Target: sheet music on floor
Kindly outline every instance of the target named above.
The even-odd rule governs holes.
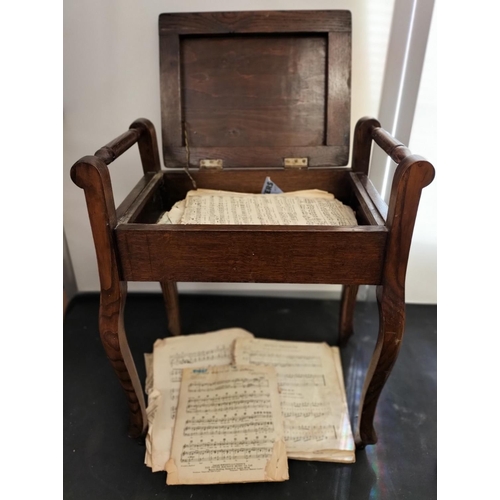
[[[351,208],[335,198],[333,194],[323,191],[314,189],[276,194],[255,194],[203,189],[189,191],[185,199],[175,203],[171,210],[161,215],[156,223],[163,224],[200,224],[219,225],[223,224],[262,225],[358,225],[354,212]]]
[[[283,427],[283,418],[281,413],[276,370],[269,366],[232,366],[205,368],[185,368],[183,371],[170,459],[167,463],[167,484],[203,484],[268,481],[283,481],[289,478]]]
[[[278,375],[281,404],[284,419],[285,439],[288,458],[351,463],[355,461],[355,446],[350,424],[339,352],[338,348],[329,346],[325,343],[295,342],[248,338],[235,341],[235,365],[245,365],[249,364],[274,366]]]
[[[170,456],[173,429],[175,423],[182,369],[188,367],[193,368],[232,364],[233,360],[233,351],[234,341],[238,338],[253,338],[252,333],[240,328],[232,328],[212,332],[167,338],[155,341],[152,354],[146,354],[145,359],[147,372],[146,391],[148,398],[147,416],[149,425],[146,440],[145,462],[154,472],[166,470],[166,464]]]

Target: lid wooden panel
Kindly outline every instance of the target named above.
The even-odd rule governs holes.
[[[198,167],[201,159],[221,159],[225,168],[280,167],[286,157],[308,158],[309,166],[342,166],[347,164],[349,147],[351,50],[350,13],[346,11],[291,11],[287,12],[259,12],[180,14],[161,14],[160,19],[160,62],[163,152],[166,166],[182,166],[186,164],[188,145],[190,167]]]
[[[212,38],[200,37],[183,39],[181,45],[182,112],[189,136],[190,147],[231,146],[313,146],[323,144],[325,135],[324,107],[326,90],[326,77],[325,72],[327,40],[324,36],[307,36],[245,35],[237,37],[233,35]]]

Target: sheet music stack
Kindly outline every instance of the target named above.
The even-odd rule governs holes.
[[[167,470],[167,484],[200,484],[269,481],[283,481],[288,479],[288,458],[295,459],[351,463],[355,461],[355,448],[349,420],[339,350],[324,343],[295,342],[257,339],[248,331],[236,328],[207,333],[175,337],[155,341],[153,354],[146,354],[148,406],[147,410],[149,426],[146,442],[145,462],[154,472]]]
[[[204,189],[190,190],[185,199],[174,204],[170,211],[163,213],[158,220],[158,224],[201,224],[220,225],[224,224],[259,225],[299,225],[356,226],[357,222],[354,212],[351,208],[335,198],[333,194],[320,190],[314,189],[282,193],[271,190],[267,194],[264,189],[264,194],[255,194]]]

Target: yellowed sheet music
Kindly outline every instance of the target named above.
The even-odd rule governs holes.
[[[170,210],[171,211],[163,212],[157,221],[158,224],[176,224],[180,223],[180,221],[184,212],[186,200],[185,199],[175,203]]]
[[[157,224],[238,224],[261,225],[358,225],[352,209],[335,199],[334,195],[325,191],[314,189],[274,194],[257,194],[205,189],[190,190],[185,199],[174,204],[170,211],[164,213],[158,218]]]
[[[207,368],[187,368],[183,370],[178,407],[170,459],[167,464],[167,484],[202,484],[271,481],[283,481],[288,479],[288,467],[276,372],[272,366],[236,366],[232,365]]]
[[[146,410],[148,422],[148,429],[151,429],[153,424],[154,419],[158,405],[158,391],[154,392],[153,369],[153,353],[146,353],[144,356],[146,372],[145,391],[148,397],[148,406]],[[146,444],[145,463],[148,467],[152,467],[152,463],[151,452],[152,454],[150,434],[149,433],[146,437]]]
[[[334,198],[332,194],[316,190],[278,194],[260,194],[234,193],[220,191],[198,190],[188,192],[185,208],[179,223],[184,224],[216,224],[259,225],[358,225],[352,209]]]
[[[235,361],[237,365],[253,364],[275,366],[278,375],[281,403],[285,428],[285,439],[289,458],[339,462],[355,462],[355,449],[348,412],[339,353],[337,348],[331,348],[326,344],[255,339],[238,339],[235,344]]]
[[[307,190],[302,190],[279,193],[280,196],[289,197],[306,197],[314,199],[326,199],[331,200],[335,198],[333,194],[323,190],[315,189],[309,189]],[[198,188],[200,189],[189,191],[187,197],[211,195],[226,196],[245,196],[250,197],[262,194],[263,193],[249,193],[233,191],[218,190]]]
[[[251,338],[252,334],[240,328],[232,328],[208,333],[166,338],[155,342],[154,346],[152,368],[152,375],[148,376],[146,387],[146,391],[148,395],[148,406],[147,411],[149,427],[146,439],[146,448],[145,463],[152,468],[153,472],[165,470],[166,463],[170,455],[171,441],[175,420],[182,369],[186,367],[205,367],[230,364],[233,360],[233,343],[238,338]]]

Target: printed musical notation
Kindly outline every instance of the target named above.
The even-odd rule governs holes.
[[[272,413],[269,411],[255,411],[250,415],[246,415],[230,416],[222,418],[219,418],[215,416],[209,416],[205,419],[205,415],[199,416],[200,417],[187,418],[185,423],[186,427],[190,426],[190,425],[194,426],[198,424],[204,424],[206,423],[219,425],[224,424],[230,425],[236,423],[242,423],[254,420],[256,416],[262,417],[264,419],[272,420]]]
[[[255,377],[247,379],[241,378],[228,381],[223,380],[208,384],[201,382],[190,384],[189,389],[190,392],[206,392],[207,390],[214,391],[220,391],[230,389],[246,389],[256,387],[268,387],[268,381],[262,377]]]
[[[281,481],[288,478],[283,423],[280,405],[276,372],[272,367],[260,366],[237,367],[233,365],[212,367],[207,369],[184,369],[182,379],[170,460],[167,464],[167,484],[188,483],[195,480],[197,484],[216,482],[275,481]],[[274,470],[268,463],[277,463]]]
[[[182,449],[181,459],[181,463],[187,466],[192,466],[197,463],[201,463],[221,461],[232,461],[256,459],[266,459],[271,455],[273,446],[273,441],[268,439],[266,440],[257,440],[229,441],[217,442],[211,441],[207,443],[185,444]]]
[[[216,364],[221,361],[225,362],[228,358],[231,359],[231,346],[225,345],[217,345],[209,349],[206,349],[193,352],[191,351],[174,352],[170,357],[170,366],[172,367],[183,367],[182,368],[195,365],[196,366],[210,366]]]
[[[272,421],[266,421],[262,422],[251,422],[239,424],[229,424],[215,425],[207,423],[206,425],[192,426],[186,426],[184,429],[184,436],[202,436],[208,433],[212,435],[220,435],[255,432],[253,433],[267,432],[269,433],[273,431],[273,426]]]
[[[150,448],[146,455],[146,462],[151,464],[153,471],[165,470],[165,465],[169,458],[177,410],[183,368],[196,368],[231,364],[234,341],[238,338],[252,338],[252,334],[240,328],[232,328],[209,333],[174,337],[156,341],[154,348],[153,384],[156,396],[148,409],[148,413],[153,418],[149,426],[147,439],[150,444]]]
[[[297,387],[320,386],[327,386],[326,381],[324,375],[312,374],[306,374],[288,373],[282,375],[278,377],[280,389],[294,386]]]
[[[215,412],[222,411],[229,412],[247,408],[250,409],[255,409],[262,408],[265,403],[269,403],[264,399],[241,399],[236,396],[233,403],[227,403],[213,404],[209,402],[200,401],[198,405],[194,402],[190,402],[186,413],[196,413],[201,410],[208,412]]]
[[[340,358],[325,344],[303,343],[249,338],[237,340],[235,344],[235,356],[236,364],[267,364],[275,367],[278,377],[287,451],[290,458],[304,458],[311,454],[319,455],[324,449],[323,459],[338,458],[338,450],[346,450],[346,460],[354,461],[354,444],[350,429],[346,403],[341,380]]]
[[[275,353],[261,352],[250,353],[248,360],[250,364],[263,365],[267,365],[272,364],[275,368],[298,367],[310,367],[321,368],[321,358],[317,356],[295,355],[279,354],[277,357]]]
[[[287,442],[309,442],[313,441],[318,442],[327,441],[333,433],[334,438],[338,437],[336,428],[334,424],[311,425],[295,425],[285,422],[285,437]]]
[[[271,195],[243,193],[197,189],[188,192],[180,222],[182,224],[213,224],[302,225],[357,225],[356,217],[352,209],[338,200],[331,194],[324,191],[314,190],[291,192]]]

